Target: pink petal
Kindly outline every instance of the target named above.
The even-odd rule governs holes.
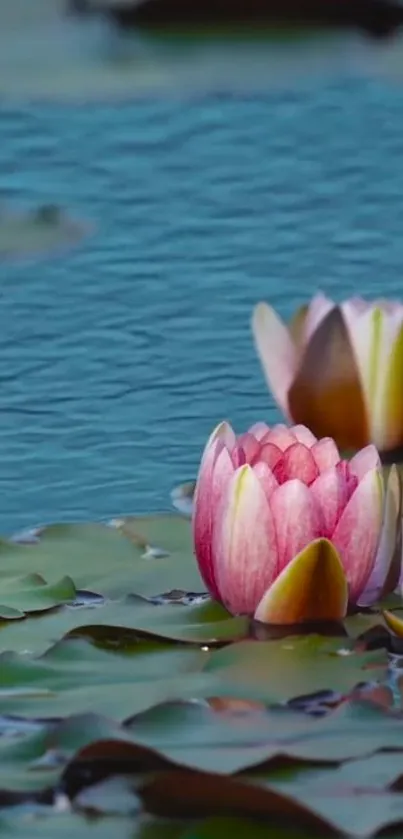
[[[326,470],[335,466],[340,460],[340,455],[335,442],[331,437],[326,437],[317,441],[312,447],[311,451],[320,472],[324,472]]]
[[[217,440],[221,440],[230,452],[236,441],[236,436],[234,431],[229,423],[224,421],[218,424],[211,434],[206,444],[202,457],[203,461],[204,455],[211,445]]]
[[[356,489],[359,483],[357,476],[351,472],[349,462],[345,461],[341,461],[334,467],[342,480],[344,484],[347,497],[348,501]]]
[[[301,424],[292,426],[292,431],[298,441],[302,443],[310,449],[317,441],[317,439],[311,431],[305,426]]]
[[[259,454],[261,448],[260,444],[255,437],[249,431],[238,437],[237,442],[237,446],[243,450],[245,458],[245,462],[250,464],[254,462],[257,458]],[[242,464],[236,464],[239,465],[244,465]]]
[[[196,556],[202,577],[207,587],[214,597],[218,597],[218,591],[215,581],[212,553],[212,528],[214,512],[214,505],[222,492],[225,484],[233,472],[231,458],[224,441],[231,440],[230,428],[223,424],[212,433],[204,451],[200,467],[194,495],[192,525]]]
[[[375,469],[366,474],[351,497],[340,518],[333,535],[332,540],[340,555],[349,585],[349,595],[351,603],[356,603],[363,591],[370,577],[375,563],[381,532],[383,513],[383,482],[381,473]]]
[[[360,597],[359,606],[369,606],[376,602],[383,593],[384,587],[388,580],[391,569],[393,578],[390,592],[396,586],[399,576],[399,567],[401,563],[401,555],[400,534],[398,529],[401,525],[401,485],[396,466],[392,465],[389,473],[386,492],[382,530],[374,567],[363,593]],[[391,566],[396,564],[398,570],[395,575]],[[398,550],[398,556],[394,555]]]
[[[216,577],[222,601],[228,610],[234,614],[252,614],[261,598],[275,577],[277,569],[277,553],[275,531],[271,511],[261,484],[251,467],[247,465],[242,467],[234,473],[227,487],[226,493],[219,506],[213,534],[213,547]]]
[[[288,401],[288,392],[296,373],[298,365],[298,360],[296,348],[287,328],[272,308],[265,303],[259,303],[255,308],[252,319],[252,328],[257,352],[259,356],[268,385],[285,416],[289,418]]]
[[[294,479],[280,486],[272,495],[270,504],[276,531],[279,563],[278,568],[280,572],[309,542],[316,539],[320,534],[320,511],[314,498],[307,486],[299,480]]]
[[[266,463],[262,462],[259,462],[253,466],[253,470],[255,474],[258,478],[265,493],[267,501],[270,501],[271,497],[273,493],[278,487],[278,483],[270,467]]]
[[[377,451],[376,447],[371,444],[357,452],[349,462],[349,467],[352,474],[356,475],[359,481],[362,479],[367,472],[373,469],[381,467],[381,463],[378,451]]]
[[[318,477],[319,471],[314,458],[309,448],[302,444],[297,442],[288,448],[283,454],[282,458],[276,465],[273,470],[276,478],[279,483],[283,483],[296,477],[308,486]]]
[[[282,459],[283,453],[281,449],[277,446],[271,443],[268,443],[263,445],[260,451],[259,457],[259,461],[267,464],[271,468],[269,469],[274,469],[275,465]]]
[[[270,429],[266,423],[262,422],[256,422],[249,430],[249,434],[251,434],[259,441],[269,433]]]
[[[346,483],[342,476],[337,468],[332,468],[321,474],[310,487],[310,491],[316,500],[321,511],[323,527],[322,535],[330,539],[334,531],[344,509],[349,499],[349,496]]]
[[[246,455],[244,449],[236,443],[231,453],[231,458],[234,470],[247,463]]]
[[[265,436],[261,442],[265,444],[270,443],[275,445],[284,452],[287,448],[295,443],[297,439],[292,430],[283,424],[277,424],[271,428],[269,433]]]

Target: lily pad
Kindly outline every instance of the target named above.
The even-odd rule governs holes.
[[[325,717],[315,718],[280,707],[246,713],[219,714],[204,704],[172,704],[151,709],[134,718],[126,724],[136,742],[158,750],[164,756],[177,763],[187,767],[227,773],[237,772],[266,764],[270,766],[274,758],[286,757],[298,762],[334,763],[364,756],[385,749],[403,749],[403,735],[396,731],[396,719],[382,709],[367,703],[347,702]]]
[[[386,652],[382,650],[374,652],[356,653],[353,645],[339,639],[327,639],[320,636],[310,635],[266,642],[243,641],[212,652],[207,661],[204,670],[215,675],[217,679],[217,694],[234,696],[271,702],[286,701],[293,697],[322,690],[332,690],[348,692],[359,682],[385,677],[388,660]]]
[[[70,577],[66,576],[50,584],[46,582],[44,578],[38,574],[33,573],[23,577],[13,576],[6,572],[0,570],[0,620],[8,620],[22,618],[28,613],[42,612],[51,609],[57,606],[74,600],[76,592],[74,584]]]
[[[38,543],[30,545],[4,541],[0,542],[0,568],[17,573],[26,573],[27,567],[51,580],[57,578],[61,569],[72,577],[77,588],[90,590],[98,594],[116,597],[133,593],[148,596],[157,595],[175,588],[195,592],[205,592],[205,587],[199,575],[193,552],[189,524],[180,517],[172,515],[122,520],[120,528],[97,524],[60,524],[42,528]],[[160,549],[152,552],[150,546]]]
[[[83,639],[70,639],[59,642],[40,658],[34,658],[28,655],[4,652],[0,657],[0,714],[15,714],[25,717],[58,717],[92,710],[115,719],[122,719],[163,701],[180,697],[189,697],[198,692],[203,694],[210,689],[210,680],[201,673],[206,655],[199,649],[175,647],[147,642],[139,642],[130,654],[111,652],[96,647]]]
[[[69,634],[93,638],[100,642],[117,648],[134,645],[139,638],[153,636],[157,640],[171,641],[211,647],[246,637],[248,630],[248,622],[244,617],[233,618],[218,604],[211,602],[193,606],[172,605],[168,606],[156,606],[139,597],[129,597],[118,601],[107,601],[104,606],[74,608],[66,607],[43,616],[33,627],[30,621],[0,625],[0,642],[3,649],[42,654],[56,641]]]

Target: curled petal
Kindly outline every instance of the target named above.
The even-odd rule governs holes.
[[[259,442],[269,433],[270,429],[266,423],[262,422],[258,422],[251,426],[249,430],[249,434],[252,434]]]
[[[310,487],[310,491],[316,500],[321,511],[321,516],[323,524],[323,534],[331,540],[334,531],[348,500],[348,491],[346,483],[338,469],[332,468],[321,474]]]
[[[329,437],[324,437],[316,442],[312,447],[311,451],[320,472],[323,472],[337,465],[340,460],[340,456],[339,451],[333,439]]]
[[[278,558],[278,566],[279,572],[310,542],[316,539],[320,533],[320,511],[314,498],[307,486],[299,480],[294,479],[280,486],[273,494],[271,498],[271,508],[277,536]]]
[[[397,615],[389,611],[386,610],[382,612],[386,624],[388,628],[394,634],[399,637],[403,637],[403,619],[398,617]]]
[[[314,444],[317,443],[317,439],[307,427],[303,425],[299,424],[292,427],[292,431],[297,441],[303,444],[311,449]]]
[[[236,471],[232,477],[216,514],[216,520],[213,532],[213,550],[215,561],[215,574],[222,601],[228,610],[234,614],[253,614],[256,605],[277,574],[277,551],[275,530],[272,516],[265,492],[258,478],[250,466],[246,465]]]
[[[215,598],[219,600],[219,592],[216,584],[213,561],[212,542],[212,532],[216,506],[226,483],[234,471],[230,455],[221,437],[217,437],[207,444],[202,460],[196,485],[193,503],[193,515],[192,522],[195,551],[202,577],[208,589]]]
[[[359,605],[368,606],[390,593],[395,589],[399,581],[402,556],[401,533],[402,501],[402,490],[400,477],[397,469],[394,464],[390,470],[387,483],[382,530],[377,554],[373,570],[359,601]]]
[[[380,469],[381,467],[381,462],[378,451],[375,446],[371,444],[362,449],[353,456],[349,463],[350,472],[357,477],[360,482],[367,472],[375,468]]]
[[[307,621],[319,621],[340,620],[346,615],[348,600],[348,587],[342,564],[337,552],[331,542],[321,537],[307,545],[283,570],[269,590],[264,595],[255,612],[255,619],[267,623],[284,625],[301,623]]]
[[[288,392],[296,372],[298,361],[296,348],[287,328],[272,308],[265,303],[259,303],[255,308],[252,319],[252,328],[256,347],[268,385],[285,416],[289,417],[288,402]]]
[[[305,326],[305,342],[307,343],[320,324],[329,313],[331,311],[335,308],[335,303],[330,299],[325,296],[322,292],[319,292],[314,295],[309,304],[306,317]]]
[[[243,450],[245,457],[245,463],[253,463],[259,454],[261,448],[259,443],[254,435],[247,432],[237,438],[237,446]],[[240,463],[239,465],[244,465]]]
[[[281,449],[277,446],[271,443],[268,443],[263,445],[260,451],[259,457],[259,461],[266,463],[272,470],[276,465],[283,457],[283,453]]]
[[[403,444],[403,391],[401,384],[403,373],[403,327],[401,327],[392,348],[389,364],[386,374],[384,384],[383,409],[383,420],[384,425],[381,425],[379,431],[384,435],[379,441],[379,447],[383,450],[389,450]]]
[[[306,319],[309,307],[309,304],[304,304],[295,311],[287,325],[290,335],[298,351],[300,353],[306,342]]]
[[[268,434],[260,441],[265,444],[269,443],[275,445],[283,452],[290,446],[297,442],[297,439],[293,431],[293,428],[289,428],[283,424],[277,424],[271,428]]]
[[[270,501],[271,497],[276,489],[278,488],[278,483],[272,471],[268,465],[264,462],[261,461],[253,466],[253,470],[255,474],[258,478],[262,486],[266,496],[267,501]]]
[[[319,471],[314,458],[309,448],[301,443],[295,443],[283,453],[282,459],[276,465],[274,469],[274,473],[279,483],[283,483],[296,477],[308,486],[318,477]]]
[[[386,307],[382,301],[371,305],[359,312],[350,300],[345,301],[341,307],[358,368],[369,420],[369,435],[380,451],[384,451],[397,447],[403,443],[403,390],[401,386],[403,371],[403,307],[397,303]]]
[[[366,474],[351,497],[341,516],[333,534],[332,540],[341,558],[349,586],[349,595],[351,603],[357,603],[368,582],[374,566],[380,538],[382,525],[384,499],[382,474],[375,468]]]
[[[369,438],[369,433],[365,401],[355,356],[350,342],[348,330],[338,306],[330,310],[314,331],[308,343],[289,391],[288,398],[289,410],[294,421],[308,426],[318,438],[328,435],[334,438],[341,448],[359,448],[366,444]]]
[[[216,440],[219,440],[231,451],[236,442],[236,435],[231,426],[228,422],[224,421],[217,425],[211,434],[206,444],[202,458],[202,464],[203,462],[204,455],[211,445],[213,445]]]

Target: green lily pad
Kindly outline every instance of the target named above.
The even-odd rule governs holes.
[[[4,541],[0,542],[0,567],[4,570],[25,574],[28,567],[50,580],[57,578],[61,571],[70,575],[78,589],[87,589],[106,596],[117,597],[131,593],[148,596],[160,594],[175,589],[197,592],[205,592],[205,587],[200,577],[194,557],[189,524],[180,517],[172,515],[128,519],[122,530],[100,524],[66,524],[52,525],[43,529],[38,543],[34,545],[23,545]]]
[[[28,655],[4,652],[0,657],[0,714],[15,714],[25,717],[56,717],[85,712],[90,709],[115,719],[122,719],[160,702],[181,697],[190,697],[199,691],[203,694],[208,690],[210,680],[201,673],[206,654],[199,649],[146,642],[139,642],[130,654],[111,652],[96,647],[83,639],[68,639],[58,643],[40,658],[34,658]]]
[[[336,763],[374,753],[383,749],[403,749],[403,733],[396,730],[396,720],[375,705],[347,702],[331,713],[321,718],[315,718],[283,708],[274,708],[246,713],[217,713],[204,704],[172,704],[153,708],[131,720],[126,726],[136,743],[148,746],[174,762],[190,768],[227,773],[237,772],[272,761],[280,756],[301,762]]]
[[[345,639],[329,639],[316,635],[291,637],[278,641],[259,642],[247,641],[235,643],[221,650],[213,651],[207,661],[204,671],[216,675],[218,694],[259,700],[269,702],[286,701],[294,697],[323,690],[332,690],[347,693],[358,683],[385,677],[388,660],[386,651],[359,653],[355,652],[353,643]]]
[[[210,601],[199,605],[184,606],[178,605],[156,606],[139,597],[129,598],[116,601],[107,601],[103,606],[75,608],[66,607],[45,615],[33,625],[30,620],[17,623],[0,624],[0,640],[2,648],[41,654],[55,642],[69,634],[85,636],[116,647],[133,645],[140,636],[149,635],[159,639],[211,647],[221,643],[240,639],[247,635],[249,624],[245,618],[233,618],[218,604]]]
[[[22,618],[28,613],[42,612],[53,608],[58,605],[73,601],[77,593],[73,582],[70,577],[66,576],[52,583],[47,583],[41,575],[34,573],[21,577],[17,576],[12,576],[7,572],[0,570],[0,620],[9,620]]]

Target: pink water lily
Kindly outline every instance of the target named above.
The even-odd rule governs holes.
[[[210,593],[232,613],[250,615],[261,621],[279,624],[299,623],[306,620],[339,619],[345,616],[349,604],[370,605],[398,584],[401,560],[401,486],[396,466],[391,467],[385,489],[378,452],[372,444],[361,450],[349,462],[341,460],[336,444],[332,438],[317,439],[304,425],[288,428],[281,424],[271,428],[260,422],[238,438],[229,424],[223,422],[211,435],[202,458],[195,491],[193,521],[195,551],[201,574]]]
[[[287,419],[305,424],[318,436],[331,435],[342,448],[360,448],[371,442],[382,452],[403,446],[403,304],[393,301],[377,300],[371,303],[357,297],[349,299],[338,305],[322,294],[317,294],[308,305],[301,308],[287,327],[267,303],[259,303],[255,309],[252,324],[256,346],[269,387]]]

